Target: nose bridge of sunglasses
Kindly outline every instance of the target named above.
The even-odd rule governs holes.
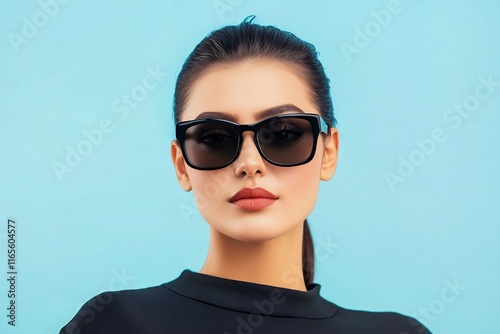
[[[242,142],[240,143],[241,147],[237,160],[243,161],[249,159],[253,159],[256,157],[262,159],[261,153],[254,139],[256,134],[251,130],[246,130],[242,132]]]

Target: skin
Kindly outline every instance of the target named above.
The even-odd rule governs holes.
[[[245,132],[241,153],[235,162],[225,168],[213,171],[201,171],[190,168],[185,162],[177,141],[171,143],[171,154],[179,184],[186,191],[193,191],[200,213],[210,226],[210,245],[207,258],[199,273],[230,279],[306,291],[302,273],[302,236],[303,222],[315,205],[321,180],[325,181],[331,179],[336,169],[338,150],[338,134],[336,129],[332,128],[329,135],[319,135],[314,160],[301,166],[289,167],[274,166],[263,159],[254,144],[252,132]],[[261,119],[255,114],[268,108],[292,103],[305,112],[319,114],[319,110],[312,100],[308,88],[299,71],[291,65],[273,60],[253,59],[240,62],[213,66],[204,71],[191,88],[188,102],[180,120],[193,120],[203,112],[214,111],[230,114],[241,124],[255,123]],[[257,211],[245,211],[235,206],[227,200],[243,187],[258,187],[266,189],[279,197],[272,205]],[[297,111],[284,111],[292,114]]]

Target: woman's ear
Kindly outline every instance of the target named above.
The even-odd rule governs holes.
[[[324,181],[330,180],[333,176],[336,169],[337,163],[339,143],[338,138],[338,132],[336,128],[330,128],[330,130],[325,141],[325,150],[324,150],[322,166],[321,165],[320,179]]]
[[[172,159],[176,173],[177,179],[182,189],[189,192],[192,188],[186,169],[186,164],[183,157],[181,149],[177,140],[173,140],[171,144],[171,153]]]

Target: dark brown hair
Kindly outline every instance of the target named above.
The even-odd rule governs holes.
[[[195,81],[202,75],[203,71],[214,65],[224,63],[234,63],[248,59],[262,58],[275,60],[287,63],[299,71],[310,89],[312,99],[329,127],[333,127],[337,124],[333,112],[333,106],[330,91],[329,81],[323,67],[318,58],[318,53],[313,45],[300,39],[290,32],[284,31],[272,26],[264,26],[252,23],[255,16],[250,16],[238,25],[224,27],[212,32],[199,43],[187,58],[177,78],[173,106],[175,123],[179,122],[182,113],[189,97],[190,89]],[[302,266],[305,284],[313,283],[314,275],[314,251],[312,239],[308,223],[306,218],[303,229]]]

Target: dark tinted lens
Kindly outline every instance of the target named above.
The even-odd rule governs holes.
[[[312,153],[313,143],[313,132],[310,122],[306,119],[290,117],[284,117],[280,118],[273,118],[258,131],[258,141],[264,155],[269,159],[279,164],[295,164],[300,163],[308,159]]]
[[[184,143],[187,157],[192,164],[201,168],[217,168],[223,166],[233,159],[237,151],[238,143],[239,139],[236,131],[230,127],[223,124],[215,123],[204,123],[202,124],[194,125],[188,128],[185,134],[185,139]]]

